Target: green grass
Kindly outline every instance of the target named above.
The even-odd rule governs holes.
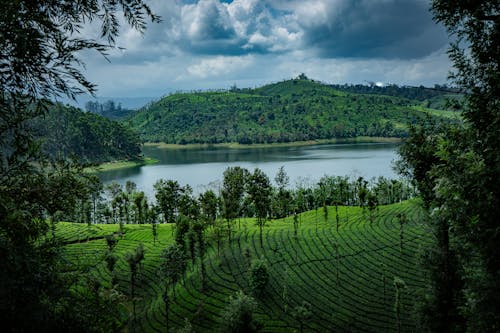
[[[140,159],[131,160],[127,160],[108,162],[99,165],[95,167],[90,167],[85,169],[86,172],[93,173],[121,169],[147,165],[155,164],[159,162],[159,160],[149,157],[138,158]]]
[[[216,331],[221,313],[229,296],[240,290],[249,292],[248,268],[252,259],[265,258],[269,264],[270,280],[263,298],[259,302],[257,317],[265,324],[265,332],[290,332],[299,328],[290,311],[304,300],[312,304],[313,317],[305,326],[305,332],[357,331],[364,332],[396,332],[393,280],[395,276],[402,278],[407,286],[403,293],[403,331],[410,332],[417,330],[413,316],[415,294],[425,281],[417,264],[419,250],[431,240],[421,222],[420,210],[414,200],[398,204],[380,207],[376,212],[373,223],[369,223],[369,212],[357,207],[339,207],[340,227],[337,233],[335,225],[335,207],[329,207],[328,222],[324,221],[322,209],[301,214],[298,238],[294,238],[292,217],[268,222],[264,229],[264,245],[260,246],[258,229],[253,219],[243,219],[235,224],[236,231],[231,243],[226,242],[218,255],[215,245],[210,248],[205,258],[208,279],[206,289],[202,291],[198,263],[188,266],[185,280],[177,285],[176,298],[172,303],[169,315],[172,327],[182,326],[186,317],[198,333]],[[119,242],[115,251],[120,257],[117,267],[121,291],[126,294],[129,287],[129,269],[123,257],[141,242],[145,245],[146,255],[139,277],[139,297],[140,332],[164,332],[165,311],[161,296],[163,288],[158,269],[160,252],[172,241],[172,225],[161,225],[159,229],[159,241],[153,246],[151,225],[126,225],[124,238]],[[105,239],[91,239],[118,230],[118,225],[90,226],[67,223],[59,223],[57,231],[58,236],[67,242],[65,255],[70,260],[94,273],[105,285],[109,285],[110,275],[102,261],[106,248]],[[400,249],[400,230],[396,215],[404,211],[411,221],[405,225],[403,250]],[[386,284],[384,298],[384,275]]]

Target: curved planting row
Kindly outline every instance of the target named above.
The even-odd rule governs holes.
[[[402,331],[415,331],[415,324],[411,316],[415,291],[424,284],[417,263],[419,250],[431,239],[422,224],[419,207],[411,202],[379,207],[373,214],[371,222],[369,210],[356,207],[338,207],[338,232],[335,207],[329,207],[326,221],[322,209],[301,214],[297,237],[295,237],[292,218],[268,222],[264,229],[262,247],[260,241],[259,230],[251,220],[242,220],[242,228],[235,222],[236,233],[218,251],[215,245],[208,249],[204,259],[206,274],[205,283],[202,284],[200,259],[189,264],[185,278],[176,285],[175,295],[170,291],[170,305],[168,315],[170,327],[181,327],[188,319],[196,331],[203,332],[217,331],[219,319],[231,295],[240,290],[251,294],[249,270],[253,259],[266,259],[270,278],[263,294],[257,298],[259,306],[256,317],[265,324],[265,332],[288,332],[299,329],[299,323],[294,316],[294,308],[306,301],[311,305],[311,317],[303,324],[307,332],[335,331],[386,332],[397,331],[394,278],[401,278],[407,286],[401,291],[400,318]],[[130,271],[124,257],[125,253],[133,251],[141,241],[145,245],[146,255],[138,277],[136,309],[138,321],[135,325],[143,332],[165,332],[166,310],[162,295],[165,287],[158,270],[161,252],[172,240],[171,226],[161,225],[157,243],[153,245],[151,225],[130,225],[125,228],[125,238],[119,242],[114,252],[121,257],[117,264],[120,291],[128,295],[130,291]],[[101,262],[92,266],[97,277],[106,283],[110,282],[110,275],[102,261],[106,245],[104,239],[66,246],[68,258],[86,264],[100,260]]]

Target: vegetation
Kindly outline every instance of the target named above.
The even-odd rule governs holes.
[[[336,90],[352,93],[361,94],[365,94],[382,95],[398,97],[420,102],[423,107],[444,110],[457,111],[461,109],[460,103],[463,99],[463,94],[461,93],[459,88],[454,88],[443,85],[436,84],[432,88],[421,86],[417,87],[405,86],[400,86],[393,84],[379,86],[370,81],[369,85],[360,85],[362,84],[352,85],[347,84],[341,85],[329,85]]]
[[[184,327],[187,318],[195,331],[214,332],[219,330],[230,298],[237,299],[240,291],[247,295],[252,295],[250,272],[255,271],[257,285],[265,285],[264,292],[253,299],[256,303],[252,317],[261,324],[265,332],[287,332],[303,326],[303,332],[326,331],[346,331],[350,330],[395,332],[398,326],[397,308],[402,332],[416,331],[417,323],[412,315],[418,290],[425,286],[424,274],[417,264],[419,249],[428,245],[431,241],[425,227],[425,217],[417,201],[408,201],[398,204],[380,206],[372,224],[363,208],[339,206],[341,225],[338,232],[334,223],[318,218],[313,209],[297,215],[301,222],[298,238],[293,237],[293,217],[269,221],[264,230],[264,247],[260,246],[259,229],[254,218],[242,218],[240,228],[235,227],[231,243],[227,241],[218,254],[212,228],[207,230],[206,237],[209,246],[203,260],[206,270],[205,288],[201,283],[201,267],[198,262],[184,261],[187,266],[179,271],[174,260],[165,260],[164,253],[174,246],[173,224],[158,224],[158,241],[155,246],[150,225],[128,224],[124,225],[124,236],[113,250],[118,258],[115,269],[120,293],[130,295],[130,268],[124,257],[133,250],[143,242],[146,254],[142,269],[136,276],[137,314],[137,331],[148,332],[165,330],[166,311],[163,299],[164,281],[160,276],[177,278],[174,288],[169,282],[169,308],[168,317],[170,329]],[[87,267],[105,287],[110,283],[112,276],[101,258],[108,250],[104,236],[119,230],[118,224],[92,225],[60,222],[55,233],[65,244],[65,256],[74,265]],[[400,251],[399,222],[396,215],[402,212],[406,213],[405,246]],[[392,281],[396,276],[405,281],[406,286],[398,295]],[[170,269],[163,270],[163,263],[169,263]],[[329,205],[330,215],[334,214],[334,207]],[[131,299],[126,299],[125,305],[131,305]],[[174,252],[182,256],[178,246]]]
[[[403,137],[407,135],[407,123],[413,123],[431,113],[438,119],[459,118],[457,113],[422,108],[420,101],[403,98],[371,94],[358,94],[336,90],[330,86],[308,79],[304,77],[268,85],[255,89],[234,89],[230,91],[182,93],[168,96],[137,111],[127,119],[126,123],[139,133],[144,141],[184,144],[194,143],[211,144],[237,142],[242,144],[269,143],[278,143],[339,138],[350,138],[363,136],[376,137]]]
[[[85,269],[77,270],[61,258],[60,246],[55,240],[55,218],[60,210],[71,210],[88,195],[92,177],[82,177],[81,169],[64,160],[50,163],[40,150],[34,133],[30,125],[33,119],[47,114],[51,99],[63,96],[71,98],[83,91],[93,93],[96,87],[80,73],[81,61],[78,57],[82,50],[96,50],[103,53],[113,47],[119,30],[118,15],[124,14],[126,23],[140,31],[144,31],[146,18],[158,19],[142,1],[107,0],[79,2],[57,1],[9,1],[3,1],[0,16],[0,157],[0,319],[3,329],[10,332],[54,332],[58,331],[89,332],[116,331],[120,321],[120,296],[108,289],[85,273]],[[101,26],[101,36],[104,41],[83,37],[79,32],[89,20]]]
[[[119,102],[117,106],[113,100],[109,100],[103,103],[99,103],[98,101],[88,101],[85,105],[85,110],[92,113],[97,114],[101,116],[109,119],[116,120],[121,119],[126,117],[134,111],[123,108]]]
[[[422,294],[419,313],[421,330],[449,332],[496,332],[500,326],[500,260],[498,255],[500,207],[500,155],[499,151],[500,95],[499,65],[500,57],[500,5],[498,1],[486,1],[467,2],[447,0],[433,0],[432,7],[435,19],[443,24],[454,38],[449,53],[456,71],[450,77],[460,89],[467,92],[464,98],[464,123],[439,126],[431,122],[419,124],[411,129],[409,138],[400,150],[402,170],[412,176],[420,191],[429,215],[428,220],[435,242],[425,250],[423,267],[427,272],[428,280]]]
[[[250,171],[239,167],[226,169],[221,195],[208,191],[195,198],[192,188],[162,179],[155,184],[157,206],[130,181],[124,187],[112,182],[104,190],[96,175],[86,174],[67,157],[75,151],[84,160],[113,158],[114,154],[133,154],[138,140],[124,128],[49,102],[53,97],[72,97],[83,91],[94,92],[94,86],[84,78],[76,66],[81,63],[77,56],[83,49],[104,52],[113,46],[119,31],[118,11],[122,11],[128,25],[143,32],[146,18],[159,20],[141,0],[85,2],[49,1],[4,1],[0,17],[0,135],[0,321],[8,332],[107,332],[120,330],[154,332],[175,327],[181,331],[270,332],[291,331],[384,331],[495,332],[500,326],[500,260],[498,256],[500,204],[499,115],[500,4],[489,0],[470,2],[434,0],[431,6],[436,19],[457,37],[449,52],[457,71],[451,76],[464,95],[463,122],[442,120],[454,112],[424,109],[441,96],[417,90],[418,103],[401,97],[350,93],[323,85],[304,77],[254,89],[172,95],[136,113],[128,121],[148,139],[179,143],[256,142],[262,143],[360,136],[409,136],[401,150],[400,171],[411,177],[418,191],[404,181],[325,176],[311,188],[288,189],[287,175],[282,168],[275,177],[276,189],[261,170]],[[88,21],[101,22],[102,43],[82,38],[79,32]],[[116,129],[127,150],[118,152],[96,142]],[[70,135],[81,133],[91,146],[75,144]],[[415,90],[388,88],[392,95],[412,94]],[[57,126],[62,120],[71,125],[67,133]],[[35,128],[39,129],[46,142],[39,143]],[[60,149],[54,157],[45,154]],[[386,287],[392,278],[395,288]],[[418,192],[422,199],[410,199]],[[82,223],[58,222],[65,219]]]
[[[64,159],[73,158],[85,164],[97,164],[110,161],[121,160],[138,159],[140,154],[140,141],[137,135],[125,126],[97,115],[83,112],[76,108],[63,105],[59,103],[49,107],[48,112],[36,118],[32,122],[33,129],[36,136],[42,143],[41,148],[44,154],[54,159]]]

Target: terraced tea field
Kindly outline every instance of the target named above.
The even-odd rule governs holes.
[[[399,276],[405,283],[400,302],[402,332],[416,331],[413,315],[415,294],[424,281],[417,264],[419,251],[432,237],[424,228],[419,207],[415,201],[408,202],[379,207],[371,223],[369,217],[369,212],[358,207],[338,207],[339,227],[337,232],[335,207],[328,207],[328,218],[325,222],[323,209],[304,213],[299,216],[298,237],[294,237],[293,217],[271,221],[264,227],[263,248],[260,244],[259,230],[252,218],[235,222],[236,232],[230,242],[226,241],[218,253],[216,246],[211,246],[205,258],[207,280],[204,290],[201,285],[199,261],[189,264],[185,278],[177,284],[175,300],[172,294],[169,315],[171,327],[183,326],[186,317],[197,332],[217,331],[220,316],[229,296],[240,290],[250,293],[248,270],[253,259],[264,258],[268,263],[270,280],[259,302],[257,317],[264,325],[264,332],[297,332],[299,325],[292,314],[294,307],[306,301],[312,305],[312,317],[304,326],[304,332],[397,332],[394,279]],[[145,258],[139,273],[137,310],[139,321],[136,332],[165,332],[165,308],[162,298],[163,285],[159,273],[160,252],[173,241],[173,225],[159,225],[158,241],[154,244],[150,225],[125,225],[125,236],[119,242],[114,252],[120,256],[117,266],[120,290],[127,295],[129,291],[130,272],[124,254],[133,251],[141,241],[146,248]],[[104,236],[118,231],[118,225],[94,225],[90,226],[68,223],[58,223],[57,235],[66,243],[66,258],[90,270],[106,285],[110,285],[111,277],[103,261],[107,245]],[[403,213],[408,217],[403,229],[401,247],[401,233],[398,215]],[[211,229],[206,236],[210,240]]]

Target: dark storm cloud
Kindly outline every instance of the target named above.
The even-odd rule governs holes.
[[[434,24],[428,11],[429,0],[181,0],[149,0],[154,12],[162,16],[162,24],[150,24],[144,35],[124,26],[117,44],[124,49],[110,53],[111,64],[96,54],[82,54],[88,66],[87,72],[91,80],[99,83],[104,95],[150,96],[153,91],[160,95],[171,88],[187,89],[209,87],[228,87],[233,84],[252,86],[295,76],[303,72],[309,76],[326,82],[360,83],[366,80],[406,84],[426,84],[443,83],[450,68],[445,52],[446,36],[443,29]],[[88,35],[94,37],[100,35],[97,27],[89,26]]]
[[[433,22],[425,0],[240,0],[231,2],[218,0],[180,1],[171,0],[154,0],[153,7],[163,18],[162,24],[151,24],[144,36],[129,35],[126,30],[123,34],[122,45],[127,49],[128,57],[118,57],[116,61],[133,62],[147,62],[159,57],[168,57],[180,54],[233,56],[251,54],[280,54],[297,51],[310,53],[325,58],[415,59],[424,57],[443,47],[447,41],[445,30]]]
[[[303,28],[303,40],[304,46],[316,49],[320,56],[333,58],[338,57],[367,58],[410,59],[424,57],[441,48],[446,44],[447,38],[444,29],[434,23],[428,9],[428,2],[420,0],[356,0],[328,1],[313,1],[310,8],[298,6],[296,12],[298,24]]]

